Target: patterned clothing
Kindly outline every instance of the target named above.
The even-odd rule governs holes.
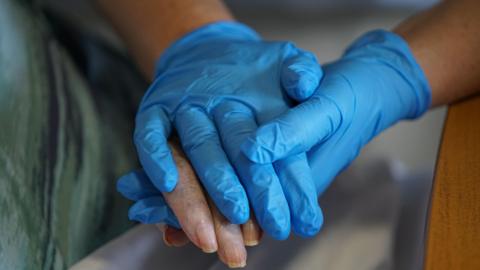
[[[106,241],[124,231],[131,225],[126,214],[129,203],[114,190],[117,177],[136,166],[136,155],[131,140],[135,104],[146,86],[138,74],[126,60],[104,45],[77,32],[52,18],[47,19],[39,9],[24,1],[0,0],[0,86],[0,269],[63,269],[75,262]],[[63,37],[60,43],[55,36]]]

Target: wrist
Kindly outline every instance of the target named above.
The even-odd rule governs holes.
[[[174,65],[177,58],[181,58],[196,48],[210,44],[225,42],[257,41],[261,39],[258,33],[257,33],[252,29],[244,24],[232,21],[220,21],[205,25],[190,32],[181,37],[170,45],[157,60],[155,71],[155,78],[170,66]]]
[[[416,60],[406,41],[397,34],[383,30],[375,30],[365,34],[355,41],[346,51],[344,57],[349,58],[362,59],[369,63],[373,63],[378,64],[382,67],[378,75],[385,79],[390,83],[398,98],[396,106],[403,106],[398,109],[400,119],[414,119],[419,117],[430,107],[431,101],[431,90],[425,74]],[[392,100],[391,96],[386,99]]]

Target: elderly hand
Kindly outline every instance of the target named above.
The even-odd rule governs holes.
[[[174,160],[179,172],[179,179],[176,187],[172,192],[163,194],[154,187],[143,171],[135,171],[121,178],[118,183],[118,190],[126,197],[137,202],[129,210],[129,218],[145,223],[166,223],[166,226],[161,226],[166,244],[172,246],[182,246],[191,241],[199,248],[208,253],[217,251],[221,261],[231,267],[240,267],[245,265],[247,256],[244,245],[253,246],[258,244],[262,235],[261,230],[253,217],[240,226],[229,222],[220,214],[213,203],[206,199],[202,189],[188,161],[179,147],[176,143],[170,143]]]

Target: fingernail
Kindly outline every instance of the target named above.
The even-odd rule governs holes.
[[[232,244],[227,247],[225,247],[223,256],[224,260],[229,267],[232,268],[240,268],[245,267],[246,263],[247,253],[246,255],[246,250],[242,243],[241,242],[236,244]]]
[[[163,235],[163,240],[166,245],[170,247],[172,246],[172,243],[167,239],[168,237],[167,238],[166,233],[164,230]]]
[[[257,246],[259,243],[259,241],[255,240],[244,240],[244,241],[245,246],[254,247],[252,246]]]
[[[241,268],[245,267],[246,263],[246,251],[242,244],[243,251],[240,249],[233,250],[229,252],[229,256],[230,260],[227,263],[227,265],[231,268]]]
[[[228,267],[231,268],[244,268],[246,266],[246,262],[244,261],[240,263],[228,263]]]
[[[169,227],[167,226],[164,233],[164,241],[166,241],[166,244],[170,246],[177,247],[181,247],[188,243],[190,241],[189,240],[186,236],[183,231],[175,228]]]
[[[196,231],[196,236],[199,242],[199,244],[204,253],[212,253],[217,251],[217,245],[216,238],[213,226],[203,222],[202,222],[197,226]]]
[[[255,246],[259,244],[259,239],[260,241],[261,235],[260,228],[254,224],[252,220],[249,220],[248,222],[242,225],[244,242],[245,246]]]

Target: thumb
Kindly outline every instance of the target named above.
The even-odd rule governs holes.
[[[338,127],[342,120],[341,114],[338,108],[334,102],[327,98],[316,97],[308,100],[291,109],[276,119],[260,127],[255,134],[244,141],[241,146],[243,152],[251,161],[262,164],[266,163],[270,163],[286,157],[308,151],[311,147],[329,137]]]
[[[281,72],[281,78],[282,84],[289,97],[300,102],[309,98],[316,90],[323,75],[323,72],[316,58],[312,53],[298,49],[296,49],[297,53],[289,57],[284,61]]]

